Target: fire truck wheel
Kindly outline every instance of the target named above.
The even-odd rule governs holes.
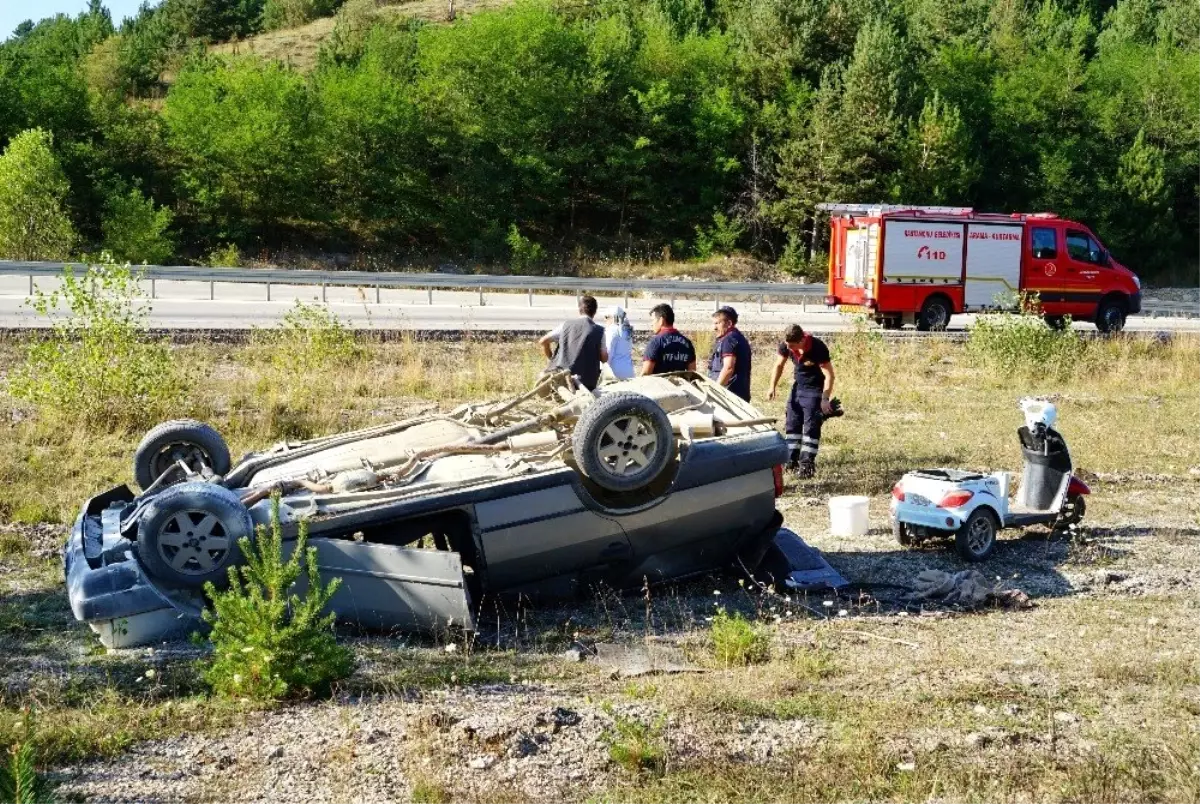
[[[938,331],[945,330],[949,323],[952,312],[951,304],[945,296],[935,295],[928,298],[923,305],[917,319],[917,329],[921,331]]]
[[[1114,296],[1103,300],[1096,312],[1095,323],[1098,330],[1103,333],[1114,333],[1119,332],[1124,328],[1126,320],[1126,306],[1120,298]]]

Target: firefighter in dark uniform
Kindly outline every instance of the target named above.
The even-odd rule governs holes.
[[[790,449],[788,468],[804,479],[814,476],[823,420],[834,412],[831,400],[835,378],[828,347],[823,341],[806,332],[798,325],[792,325],[786,330],[783,342],[778,347],[778,358],[773,371],[769,399],[775,399],[777,385],[788,362],[794,364],[794,382],[788,400],[786,414],[785,439]]]

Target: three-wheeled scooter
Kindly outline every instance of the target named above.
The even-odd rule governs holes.
[[[1045,524],[1060,529],[1078,523],[1084,515],[1089,486],[1073,475],[1073,466],[1067,444],[1055,427],[1057,411],[1051,402],[1025,397],[1019,404],[1026,422],[1018,431],[1024,459],[1022,477],[1014,500],[1009,500],[1010,472],[983,474],[944,468],[918,470],[906,473],[894,487],[890,506],[894,535],[903,547],[930,539],[953,537],[960,557],[971,562],[983,561],[992,553],[999,529]]]

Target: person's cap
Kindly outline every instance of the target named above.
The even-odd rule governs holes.
[[[604,310],[604,317],[617,320],[625,316],[625,311],[621,305],[614,305]]]
[[[738,320],[738,315],[735,309],[729,306],[722,306],[715,311],[714,315],[720,314],[729,319],[732,323],[736,324]]]

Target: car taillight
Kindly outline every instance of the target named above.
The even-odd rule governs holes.
[[[896,500],[903,502],[905,499],[905,495],[902,484],[898,482],[894,486],[891,493]]]
[[[948,492],[937,504],[938,507],[949,509],[959,507],[963,505],[973,497],[973,492],[964,490]]]
[[[775,465],[773,468],[773,476],[775,496],[777,498],[782,497],[784,490],[783,469],[783,465]]]

